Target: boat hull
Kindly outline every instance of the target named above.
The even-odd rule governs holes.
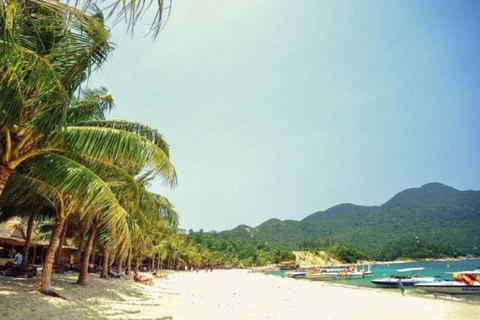
[[[398,281],[394,282],[395,281],[381,280],[371,280],[372,283],[381,288],[397,288],[399,287],[399,283]],[[402,281],[402,285],[405,286],[412,286],[416,283],[412,280],[407,280],[409,281]]]
[[[404,287],[409,286],[413,286],[418,283],[432,282],[436,279],[435,278],[429,277],[419,277],[415,278],[405,278],[401,279],[395,278],[382,278],[371,280],[372,283],[379,287],[384,288],[398,288],[399,286],[399,281]]]
[[[359,279],[364,278],[365,274],[361,272],[349,272],[345,274],[343,273],[339,273],[337,277],[337,279]]]
[[[364,274],[360,272],[321,272],[323,273],[319,273],[307,274],[307,278],[311,280],[320,281],[332,280],[337,279],[337,280],[348,279],[359,279],[364,277]]]
[[[289,272],[285,273],[285,276],[291,278],[305,278],[307,273],[305,270],[305,272],[297,271],[295,272]]]
[[[425,283],[421,283],[415,284],[415,287],[423,290],[429,292],[435,293],[458,294],[480,294],[480,282],[475,281],[473,285],[469,285],[465,283],[453,281],[444,281],[446,282]]]
[[[336,278],[336,275],[332,274],[314,274],[308,275],[307,273],[307,279],[315,281],[323,281],[332,280]]]

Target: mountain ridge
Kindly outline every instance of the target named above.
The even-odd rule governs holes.
[[[468,253],[480,253],[480,249],[474,244],[480,243],[475,226],[480,226],[480,191],[469,190],[461,191],[449,186],[435,182],[425,184],[418,188],[410,188],[399,192],[383,204],[379,206],[366,206],[344,203],[331,207],[323,211],[317,211],[300,220],[281,220],[277,218],[271,218],[255,227],[240,225],[233,229],[220,232],[221,237],[228,239],[239,239],[264,243],[286,249],[298,249],[302,243],[339,244],[351,246],[371,254],[376,252],[393,241],[409,237],[418,237],[432,242],[445,243],[453,246]]]

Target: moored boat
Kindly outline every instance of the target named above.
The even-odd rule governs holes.
[[[323,270],[314,272],[311,271],[306,274],[307,279],[315,281],[321,281],[332,280],[336,278],[338,274],[338,272],[327,272]]]
[[[313,271],[307,272],[306,277],[310,280],[323,281],[327,280],[340,279],[358,279],[364,277],[364,273],[357,271],[355,266],[351,266],[344,269],[325,269],[317,271]]]
[[[414,284],[416,285],[414,286],[425,291],[430,292],[438,293],[457,294],[480,294],[480,267],[477,267],[477,269],[470,271],[461,271],[453,273],[452,279],[445,279],[439,278],[432,282]]]
[[[464,282],[453,280],[443,279],[439,281],[424,283],[416,283],[414,288],[418,288],[428,292],[438,293],[457,294],[480,294],[480,281],[475,281],[471,284]]]
[[[435,278],[431,277],[423,277],[419,275],[420,271],[425,270],[422,266],[421,268],[410,268],[400,269],[396,271],[403,273],[410,272],[410,274],[406,276],[400,275],[392,275],[388,277],[378,278],[370,281],[375,285],[382,288],[397,288],[401,286],[412,286],[417,283],[428,282],[433,282]]]
[[[361,272],[365,275],[363,276],[372,276],[374,275],[372,271],[371,270],[371,266],[369,263],[368,268],[369,269],[365,269],[365,267],[364,267],[360,270],[358,271]]]
[[[305,278],[307,273],[307,271],[302,271],[297,270],[293,271],[290,271],[285,273],[284,275],[285,277],[296,278]]]

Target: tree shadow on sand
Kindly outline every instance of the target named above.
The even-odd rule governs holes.
[[[7,310],[20,310],[17,318],[25,318],[30,320],[52,318],[73,320],[80,319],[125,319],[132,315],[136,319],[151,319],[151,317],[145,318],[141,315],[146,308],[162,305],[162,299],[152,299],[151,295],[146,294],[146,290],[153,290],[157,297],[175,294],[165,288],[135,284],[133,280],[117,279],[100,279],[98,274],[89,274],[89,286],[80,286],[75,284],[79,273],[69,273],[61,275],[53,275],[52,284],[55,291],[66,297],[67,301],[41,294],[35,290],[38,281],[36,278],[26,279],[0,276],[0,309]],[[169,319],[166,315],[163,319]]]

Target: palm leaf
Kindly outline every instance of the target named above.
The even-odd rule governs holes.
[[[142,135],[121,128],[102,126],[89,126],[86,124],[79,126],[68,126],[62,134],[65,142],[65,147],[76,152],[92,157],[108,160],[119,166],[125,166],[129,172],[139,172],[144,169],[150,169],[161,175],[167,183],[173,186],[177,183],[175,170],[166,152],[157,145],[162,144],[155,139],[158,135],[149,135],[145,133]]]

